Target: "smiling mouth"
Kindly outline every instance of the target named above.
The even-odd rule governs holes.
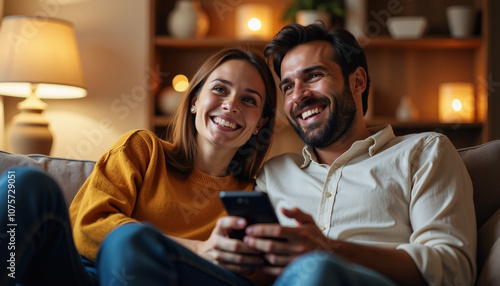
[[[220,126],[233,129],[234,130],[235,130],[239,127],[238,126],[236,123],[228,121],[219,117],[216,117],[212,118],[212,121]]]
[[[301,113],[300,116],[300,117],[304,120],[314,115],[321,113],[325,108],[325,106],[320,106],[322,107],[316,107],[314,108]]]

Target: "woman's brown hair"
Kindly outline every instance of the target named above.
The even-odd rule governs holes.
[[[171,142],[175,148],[170,152],[165,152],[167,163],[181,174],[187,177],[192,171],[194,167],[194,161],[196,153],[196,141],[195,114],[191,114],[190,110],[193,97],[199,93],[211,73],[222,64],[229,60],[245,60],[255,67],[260,74],[266,88],[266,92],[265,101],[262,114],[263,118],[269,118],[266,123],[259,131],[257,135],[252,135],[248,141],[238,149],[227,169],[228,173],[232,173],[237,178],[241,180],[250,181],[254,179],[262,164],[269,150],[273,133],[276,108],[276,88],[274,79],[272,73],[263,58],[256,53],[250,50],[238,48],[232,48],[223,50],[211,56],[198,70],[192,79],[180,105],[173,117],[172,123],[166,134],[167,141]]]

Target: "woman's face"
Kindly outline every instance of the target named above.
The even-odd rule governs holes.
[[[212,72],[208,77],[198,95],[193,98],[192,103],[196,111],[195,125],[197,130],[197,143],[199,148],[213,148],[214,145],[220,148],[237,149],[245,143],[255,131],[264,125],[267,120],[261,117],[265,101],[266,92],[265,85],[258,71],[251,64],[244,60],[230,60],[223,63]]]

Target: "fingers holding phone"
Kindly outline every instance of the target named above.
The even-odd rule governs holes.
[[[224,191],[220,193],[220,198],[229,216],[234,216],[244,218],[248,226],[259,223],[268,223],[279,224],[279,222],[272,205],[266,193],[253,191]],[[230,236],[237,239],[242,240],[246,234],[244,228],[236,228],[231,231]]]
[[[246,226],[244,219],[233,217],[223,217],[218,220],[214,229],[209,239],[198,244],[194,252],[215,264],[237,273],[245,273],[251,271],[263,263],[261,252],[254,249],[244,244],[239,240],[229,238],[227,234],[232,228],[240,228]]]

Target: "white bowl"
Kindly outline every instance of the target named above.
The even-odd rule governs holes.
[[[417,39],[422,37],[425,32],[427,28],[427,18],[422,16],[399,16],[395,17],[392,17],[387,20],[387,25],[390,35],[395,39]]]

